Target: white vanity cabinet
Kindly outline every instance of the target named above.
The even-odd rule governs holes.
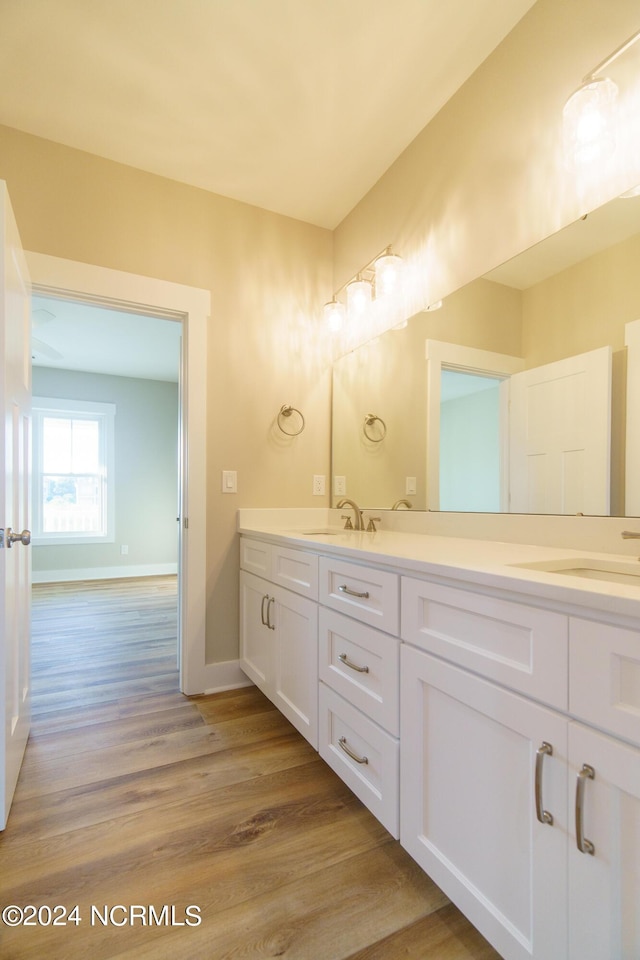
[[[319,753],[397,840],[399,834],[399,642],[398,633],[399,578],[395,573],[320,556],[319,671]]]
[[[506,959],[635,960],[640,956],[640,752],[633,740],[638,730],[640,633],[469,591],[408,579],[403,581],[403,643],[401,659],[401,843]],[[608,731],[628,736],[629,744],[609,735]]]
[[[579,723],[569,723],[570,805],[572,812],[572,828],[569,837],[569,960],[636,960],[640,955],[640,750]],[[574,803],[582,809],[582,828],[580,837],[575,830]]]
[[[601,957],[625,960],[636,960],[640,955],[640,748],[640,631],[572,617],[570,621],[570,670],[569,697],[571,714],[582,721],[569,723],[570,803],[582,816],[582,830],[573,832],[570,838],[569,873],[569,960],[597,960]]]
[[[566,956],[567,918],[566,882],[567,792],[567,720],[560,714],[411,646],[403,645],[401,659],[401,843],[505,958],[531,958],[560,960]],[[540,818],[536,814],[536,792]]]
[[[317,593],[317,556],[301,551],[285,549],[270,544],[243,538],[241,542],[240,601],[240,667],[317,750],[318,743]],[[246,570],[246,566],[263,571],[264,577]],[[289,584],[287,590],[281,583]]]
[[[499,584],[480,586],[461,569],[447,580],[405,569],[401,557],[374,564],[320,553],[323,548],[293,549],[250,537],[241,538],[241,667],[319,751],[322,756],[506,960],[640,960],[640,633],[632,612],[611,612],[611,606],[557,599],[547,603],[544,592],[515,593]]]

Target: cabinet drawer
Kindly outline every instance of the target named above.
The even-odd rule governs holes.
[[[318,599],[318,555],[299,550],[285,548],[274,544],[271,548],[271,580],[290,590],[314,600]]]
[[[502,684],[563,710],[567,710],[568,692],[568,618],[564,615],[509,601],[404,577],[402,583],[402,639]]]
[[[397,575],[361,565],[340,561],[325,557],[320,557],[320,599],[322,603],[334,609],[392,634],[398,634],[399,606],[399,592]]]
[[[323,758],[396,839],[399,835],[399,742],[321,682],[319,693],[319,753]],[[347,751],[359,759],[354,759]]]
[[[241,536],[240,547],[240,565],[242,569],[271,581],[304,596],[317,601],[318,593],[318,555],[301,550],[292,549]]]
[[[269,578],[271,569],[271,545],[251,538],[241,537],[240,542],[240,565],[241,569],[260,577]]]
[[[569,710],[577,717],[622,737],[640,746],[640,632],[571,617],[569,631]]]
[[[319,617],[319,677],[328,685],[395,736],[399,736],[399,640],[326,608],[321,607]]]

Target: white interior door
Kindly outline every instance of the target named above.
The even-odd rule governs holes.
[[[0,254],[2,273],[0,288],[0,370],[3,383],[3,409],[0,454],[2,461],[0,473],[0,501],[2,532],[0,551],[0,603],[2,635],[0,639],[0,752],[0,830],[5,828],[28,736],[30,720],[30,619],[31,553],[28,545],[30,537],[30,437],[31,415],[30,285],[26,264],[5,183],[0,181],[0,215],[2,235]]]
[[[519,373],[511,377],[510,388],[510,511],[517,513],[610,515],[611,403],[612,351],[608,346],[589,352]]]

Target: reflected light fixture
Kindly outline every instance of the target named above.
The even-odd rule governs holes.
[[[616,130],[618,86],[608,77],[598,76],[640,38],[640,31],[638,31],[584,77],[580,86],[568,99],[563,109],[563,146],[566,166],[572,169],[588,166],[611,155],[616,147]]]
[[[324,319],[330,331],[335,332],[339,331],[344,325],[346,313],[344,305],[334,296],[332,300],[324,305],[323,312]]]

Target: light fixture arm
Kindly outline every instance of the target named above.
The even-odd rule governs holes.
[[[597,76],[636,42],[640,39],[640,30],[628,39],[604,60],[600,63],[583,78],[582,84],[585,84],[596,79]]]
[[[347,280],[339,287],[334,291],[334,300],[342,292],[346,289],[347,285],[355,279],[362,279],[362,275],[371,270],[376,260],[391,252],[392,245],[388,245],[368,261],[364,266],[360,268],[354,276]]]

